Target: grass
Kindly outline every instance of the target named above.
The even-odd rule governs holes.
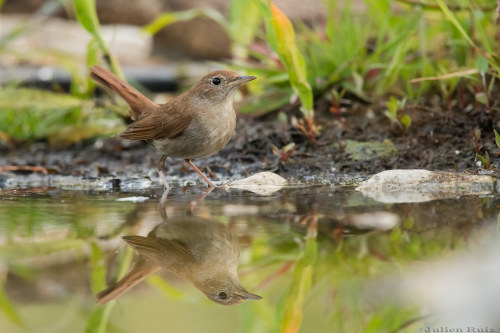
[[[331,0],[327,2],[329,10],[325,25],[310,28],[299,24],[298,45],[305,57],[308,78],[315,95],[321,95],[333,87],[342,90],[346,90],[362,98],[370,99],[379,98],[389,93],[414,99],[431,90],[436,84],[434,79],[411,84],[412,79],[437,76],[465,69],[475,69],[478,52],[487,58],[492,69],[489,74],[496,74],[497,66],[494,55],[491,51],[491,45],[494,41],[494,12],[483,12],[478,9],[473,13],[465,12],[453,13],[442,6],[442,12],[430,11],[417,5],[402,5],[395,9],[392,1],[365,1],[366,12],[353,11],[349,4],[344,4],[341,9],[337,1]],[[445,91],[449,82],[444,80]],[[273,65],[273,61],[268,61],[267,65]],[[466,5],[468,1],[460,1]]]
[[[36,140],[45,140],[57,147],[64,146],[87,139],[114,135],[119,129],[123,128],[123,122],[115,113],[101,108],[97,108],[88,100],[67,94],[55,93],[33,89],[18,88],[12,89],[8,88],[0,91],[0,132],[10,139],[32,142]]]
[[[438,92],[444,104],[453,98],[458,86],[465,87],[476,99],[478,103],[490,109],[496,107],[491,96],[500,68],[497,55],[498,43],[495,39],[495,7],[488,1],[457,0],[452,3],[441,0],[434,2],[415,0],[364,0],[364,10],[353,9],[351,3],[334,0],[325,0],[326,11],[323,19],[309,25],[296,20],[292,23],[277,5],[267,0],[232,0],[228,18],[211,8],[199,8],[181,12],[160,14],[156,20],[143,28],[146,33],[154,34],[166,25],[200,16],[207,16],[218,22],[232,39],[233,67],[261,78],[249,87],[251,93],[241,108],[242,113],[260,115],[278,109],[295,100],[304,116],[295,124],[312,143],[320,133],[315,123],[315,114],[319,111],[315,102],[323,97],[334,101],[338,95],[360,98],[367,101],[388,100],[387,117],[408,130],[412,120],[407,116],[394,114],[391,99],[415,101],[420,97]],[[123,77],[120,66],[109,50],[101,35],[95,7],[95,0],[72,0],[78,22],[93,36],[88,46],[86,66],[91,66],[103,59],[114,72]],[[81,77],[74,71],[74,77],[71,94],[88,100],[96,86],[88,77]],[[50,134],[34,129],[19,135],[8,131],[8,126],[2,126],[1,130],[14,139],[42,139]],[[77,125],[75,121],[57,121],[58,126]],[[8,43],[0,47],[0,52],[8,52]],[[90,132],[88,136],[95,135],[98,131]],[[58,119],[68,119],[63,114]]]

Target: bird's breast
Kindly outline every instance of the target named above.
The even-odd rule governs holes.
[[[171,139],[154,140],[153,145],[158,151],[169,156],[188,159],[208,157],[213,155],[225,147],[231,138],[234,132],[236,123],[236,116],[231,102],[230,104],[222,105],[202,109],[194,116],[191,122],[181,135]]]

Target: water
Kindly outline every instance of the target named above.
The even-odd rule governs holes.
[[[415,294],[427,273],[459,260],[456,266],[465,269],[482,259],[460,259],[466,255],[478,253],[478,258],[491,258],[491,268],[499,257],[492,251],[498,230],[499,196],[465,196],[419,203],[381,203],[366,197],[352,188],[325,186],[294,186],[264,196],[245,191],[217,189],[209,193],[199,187],[173,188],[161,205],[162,189],[128,192],[71,191],[51,188],[0,191],[0,198],[0,332],[81,332],[86,331],[121,332],[271,332],[279,331],[330,332],[410,332],[441,325],[440,318],[421,316],[435,305],[423,293]],[[190,283],[166,271],[160,271],[114,301],[104,306],[96,303],[94,294],[129,268],[132,252],[120,237],[126,235],[146,235],[161,221],[189,215],[200,216],[222,223],[236,239],[240,250],[239,276],[245,289],[264,297],[260,300],[248,300],[234,306],[222,306],[211,301]],[[431,281],[449,286],[461,272],[441,275],[437,270]],[[471,273],[468,287],[487,285],[489,280],[480,280],[486,276],[494,277],[497,271],[477,276]],[[499,308],[487,291],[481,301]],[[476,325],[496,325],[483,316]],[[435,288],[446,291],[438,283]],[[442,298],[452,298],[446,292]]]

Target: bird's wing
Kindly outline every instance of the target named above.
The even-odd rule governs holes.
[[[169,259],[176,261],[180,259],[185,262],[194,262],[195,259],[192,253],[182,244],[172,240],[138,236],[125,236],[122,238],[140,254],[156,262],[161,263]]]
[[[145,114],[138,120],[129,125],[125,131],[120,134],[121,137],[133,140],[157,140],[166,138],[171,139],[181,135],[190,123],[194,115],[194,112],[184,104],[182,99],[176,99],[176,101],[162,105],[153,111],[147,114]]]

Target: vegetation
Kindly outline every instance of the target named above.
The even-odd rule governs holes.
[[[200,15],[208,16],[221,24],[232,38],[234,58],[231,66],[243,70],[262,78],[250,86],[251,94],[240,111],[244,113],[265,114],[297,99],[304,118],[294,123],[313,143],[319,132],[314,119],[318,111],[314,101],[323,98],[329,99],[334,107],[338,96],[349,96],[367,101],[388,100],[387,116],[408,131],[412,119],[394,104],[395,98],[415,102],[419,97],[439,92],[443,104],[451,108],[459,87],[474,95],[477,102],[495,113],[498,107],[491,97],[499,71],[498,57],[494,52],[498,43],[495,39],[496,25],[495,7],[488,1],[458,0],[451,3],[441,0],[435,2],[415,1],[364,0],[364,9],[353,9],[351,2],[340,2],[336,0],[325,0],[327,10],[323,21],[312,24],[291,21],[271,0],[233,0],[229,18],[212,9],[204,8],[175,13],[163,13],[143,30],[153,35],[164,26],[180,20],[187,20]],[[94,37],[88,46],[87,67],[96,63],[102,57],[114,72],[122,76],[121,68],[107,47],[101,35],[95,9],[95,0],[73,0],[77,20]],[[88,98],[95,87],[89,78],[79,76],[73,69],[74,76],[71,93],[77,97]],[[41,139],[39,133],[19,135],[7,125],[1,125],[2,137],[18,139]],[[8,40],[4,40],[0,48],[0,52],[9,53]],[[74,120],[66,119],[61,122],[61,126],[77,125]],[[27,111],[28,118],[37,111]],[[260,29],[262,23],[266,29]]]

